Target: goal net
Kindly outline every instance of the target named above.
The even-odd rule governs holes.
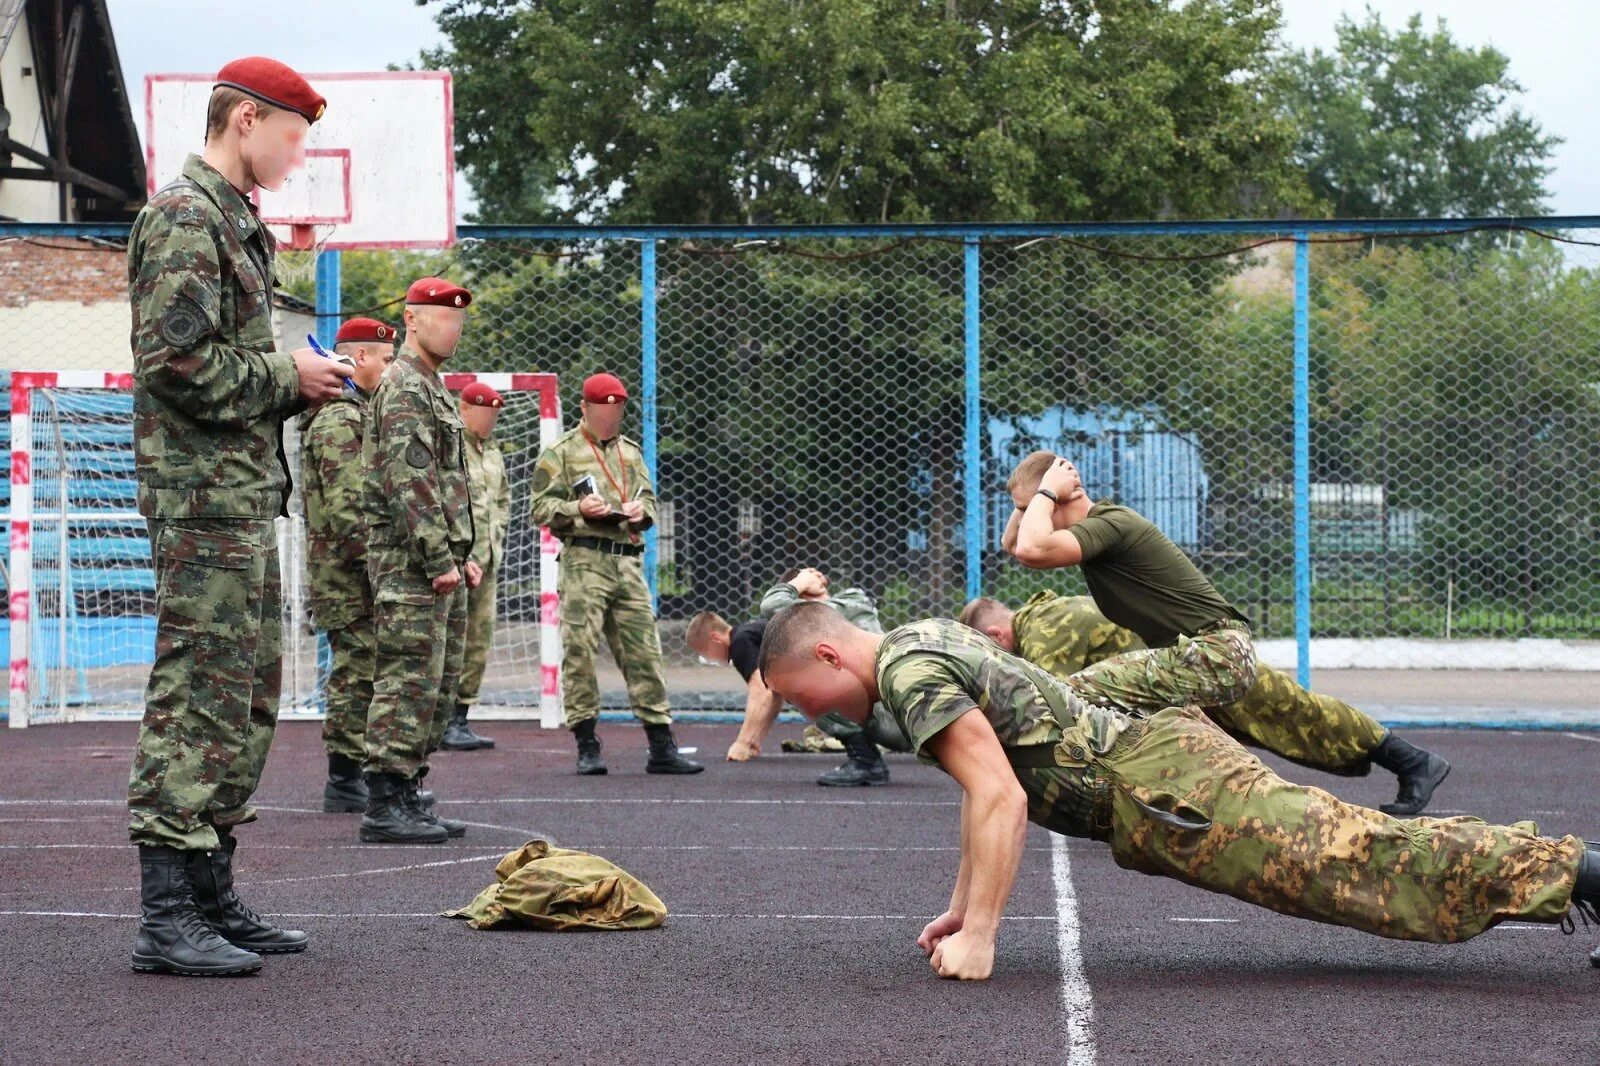
[[[12,373],[10,547],[7,570],[11,725],[141,717],[144,684],[154,655],[156,584],[145,521],[137,512],[133,445],[131,375],[93,372],[17,372]],[[456,392],[475,380],[490,384],[507,398],[495,432],[504,450],[512,498],[509,528],[497,585],[497,622],[480,699],[492,716],[537,718],[548,726],[561,722],[556,542],[528,518],[530,473],[541,449],[561,433],[554,374],[445,374],[446,385]],[[283,718],[321,716],[330,660],[326,639],[310,628],[302,503],[297,489],[277,526],[284,593]],[[285,452],[298,481],[298,441],[293,419],[285,427]]]

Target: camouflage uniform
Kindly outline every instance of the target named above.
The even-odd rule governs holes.
[[[511,495],[501,446],[492,438],[481,438],[467,430],[465,437],[467,463],[471,487],[473,524],[477,533],[470,561],[477,563],[484,573],[480,585],[468,592],[468,615],[465,654],[458,695],[459,704],[473,705],[477,702],[491,647],[496,619],[496,591],[498,567],[502,558],[509,521]]]
[[[580,423],[543,452],[536,463],[532,481],[531,512],[533,520],[564,541],[559,576],[563,700],[567,728],[599,715],[601,706],[595,663],[603,633],[626,683],[634,715],[647,725],[670,724],[669,707],[662,670],[662,655],[654,613],[641,565],[641,533],[655,522],[657,501],[639,447],[623,435],[604,442],[591,442]],[[591,521],[580,514],[574,483],[590,475],[598,493],[617,509],[624,503],[611,479],[619,476],[618,483],[644,505],[644,522],[635,529],[620,521]]]
[[[402,349],[369,403],[363,448],[369,540],[368,573],[373,594],[376,643],[374,689],[367,720],[365,772],[416,777],[439,744],[453,709],[462,668],[468,591],[465,576],[452,594],[435,595],[431,580],[465,564],[474,543],[470,495],[463,441],[464,430],[455,402],[436,372],[409,348]]]
[[[803,751],[843,750],[839,746],[825,747],[817,742],[826,736],[842,742],[856,733],[865,732],[874,743],[897,752],[909,751],[909,742],[888,711],[880,704],[874,706],[871,716],[864,725],[855,723],[834,712],[823,715],[807,728],[800,745]],[[870,633],[882,633],[883,629],[875,601],[863,588],[850,587],[819,602],[836,609],[853,625]],[[760,615],[769,619],[785,608],[799,602],[805,602],[793,585],[785,582],[775,585],[764,594],[760,604]],[[822,736],[812,737],[813,729]]]
[[[1152,712],[1170,705],[1175,699],[1169,679],[1148,676],[1149,664],[1137,659],[1101,667],[1098,663],[1145,647],[1137,635],[1101,616],[1091,597],[1065,597],[1041,591],[1017,611],[1012,621],[1017,654],[1069,683],[1089,701],[1104,699],[1131,710]],[[1306,690],[1283,672],[1258,662],[1255,682],[1241,698],[1231,703],[1212,704],[1197,699],[1210,717],[1232,736],[1305,765],[1331,773],[1360,776],[1370,771],[1369,754],[1388,732],[1374,719],[1340,700]]]
[[[358,388],[348,386],[342,395],[321,408],[300,415],[301,485],[307,533],[307,565],[310,607],[315,626],[326,632],[332,653],[322,740],[328,753],[360,762],[364,759],[367,717],[372,695],[375,643],[372,616],[372,592],[367,573],[367,531],[364,503],[366,478],[363,453],[364,420],[369,397]]]
[[[274,244],[250,203],[218,172],[191,154],[180,179],[157,193],[141,211],[130,235],[128,259],[134,367],[134,432],[139,511],[147,517],[157,586],[157,638],[129,789],[130,835],[135,844],[210,851],[219,847],[218,832],[256,817],[250,803],[275,731],[281,682],[281,586],[274,518],[283,512],[288,483],[281,440],[282,421],[300,408],[298,375],[291,355],[273,351],[271,296]]]
[[[1286,783],[1194,707],[1164,709],[1144,720],[1086,702],[1069,687],[959,623],[936,619],[903,626],[887,635],[876,657],[880,697],[904,726],[922,759],[933,761],[926,742],[974,707],[989,719],[1027,796],[1030,820],[1060,834],[1108,842],[1118,866],[1175,879],[1283,913],[1402,939],[1452,943],[1470,938],[1506,919],[1558,922],[1568,911],[1584,846],[1576,837],[1542,838],[1530,822],[1498,827],[1473,818],[1399,819],[1343,802],[1319,789]]]

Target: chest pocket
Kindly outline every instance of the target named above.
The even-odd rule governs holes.
[[[261,351],[271,350],[275,346],[272,327],[269,278],[270,262],[268,255],[230,233],[230,238],[222,246],[227,260],[228,290],[223,299],[224,308],[232,308],[233,321],[224,325],[236,344]]]
[[[448,402],[435,399],[434,403],[436,426],[436,453],[441,470],[462,470],[465,464],[464,425],[455,409]]]

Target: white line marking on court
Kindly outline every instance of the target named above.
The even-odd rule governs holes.
[[[1239,923],[1242,919],[1232,918],[1208,917],[1183,917],[1169,916],[1168,920],[1171,922],[1190,923]]]
[[[251,844],[247,850],[251,852],[268,850],[291,851],[329,851],[338,850],[363,851],[372,854],[406,850],[424,851],[437,854],[441,851],[439,845],[367,844],[345,844],[341,845],[323,844],[292,845],[274,844]],[[91,844],[69,843],[39,844],[0,844],[0,850],[69,850],[74,849],[131,851],[135,846],[127,842],[117,844]]]
[[[504,852],[497,851],[492,853],[455,859],[441,860],[432,862],[299,877],[262,880],[252,880],[240,883],[253,887],[264,885],[299,883],[333,879],[345,879],[369,875],[395,873],[434,868],[438,868],[491,860],[498,860],[504,857]]]
[[[1083,969],[1080,945],[1078,909],[1066,842],[1061,836],[1051,834],[1052,874],[1056,895],[1057,943],[1061,972],[1060,999],[1066,1025],[1065,1057],[1067,1062],[1093,1065],[1096,1059],[1096,1047],[1092,1032],[1093,1010],[1091,990]]]
[[[1600,736],[1594,735],[1587,735],[1574,732],[1566,732],[1564,735],[1571,738],[1587,742],[1600,743]]]
[[[815,807],[822,806],[854,806],[888,808],[901,807],[946,807],[959,806],[959,801],[922,801],[893,799],[881,800],[794,799],[671,798],[659,797],[601,797],[564,796],[560,797],[488,797],[452,799],[450,803],[463,805],[504,803],[511,804],[535,804],[539,803],[592,805],[600,804],[695,805],[767,805]]]

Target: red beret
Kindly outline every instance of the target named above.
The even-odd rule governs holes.
[[[326,106],[326,99],[314,90],[305,78],[283,63],[264,57],[246,57],[229,62],[216,74],[215,87],[230,87],[246,93],[268,104],[298,113],[313,124],[322,117]]]
[[[627,390],[618,378],[608,373],[599,373],[589,377],[584,381],[582,391],[583,399],[590,403],[616,404],[625,401],[628,397]]]
[[[357,317],[346,321],[340,326],[335,339],[335,344],[365,342],[396,343],[398,329],[371,318]]]
[[[461,391],[461,400],[468,404],[481,407],[500,408],[504,405],[503,396],[489,385],[479,382],[474,382]]]
[[[469,291],[444,279],[435,277],[426,277],[416,281],[408,288],[405,298],[405,303],[411,305],[433,305],[462,308],[471,304],[472,297]]]

